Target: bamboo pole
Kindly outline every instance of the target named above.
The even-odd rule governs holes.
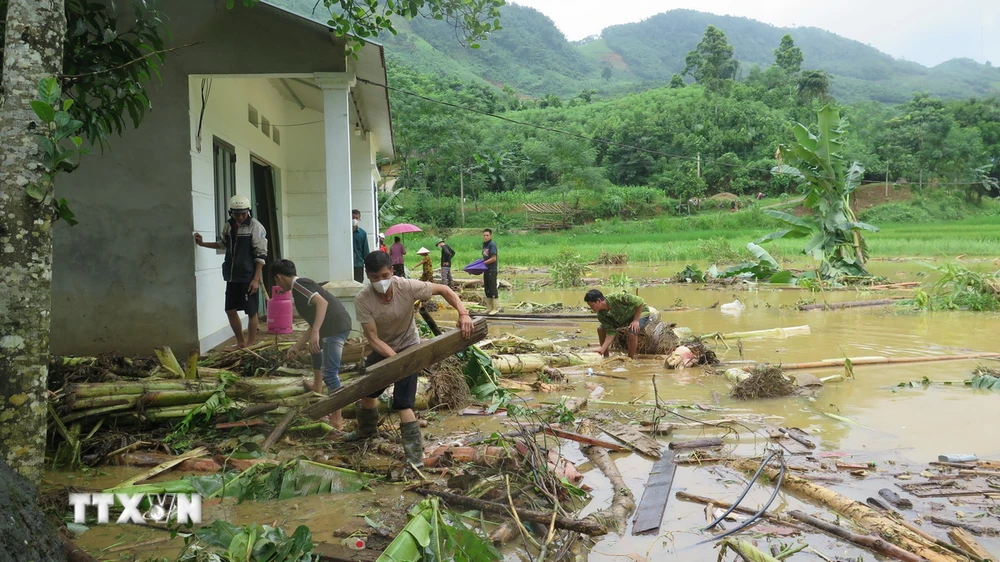
[[[823,487],[796,476],[786,474],[782,484],[786,489],[801,496],[815,501],[833,510],[850,519],[861,528],[877,533],[901,548],[926,559],[931,562],[961,562],[965,559],[949,553],[938,552],[936,545],[929,544],[924,538],[860,502],[855,501],[832,490]],[[733,466],[744,472],[753,472],[758,466],[758,461],[751,459],[741,459],[734,462]],[[763,474],[772,480],[776,480],[778,472],[776,468],[764,467]]]
[[[826,310],[834,310],[851,308],[868,307],[891,305],[907,297],[890,297],[892,298],[857,301],[849,301],[834,303],[821,303],[801,305],[797,308],[801,311]]]
[[[885,364],[899,364],[933,362],[991,358],[1000,357],[1000,353],[972,353],[968,354],[916,357],[898,357],[894,358],[880,357],[868,357],[850,358],[851,366]],[[781,369],[786,371],[791,370],[814,369],[832,367],[841,367],[845,366],[846,358],[809,362],[784,364],[780,365]]]

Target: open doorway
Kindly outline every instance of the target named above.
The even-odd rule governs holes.
[[[272,264],[283,257],[280,246],[281,234],[279,230],[278,209],[275,185],[275,170],[271,165],[252,155],[251,159],[252,171],[252,185],[254,204],[254,215],[266,230],[268,243],[268,256],[262,272],[262,280],[261,287],[268,292],[273,284],[273,275]]]

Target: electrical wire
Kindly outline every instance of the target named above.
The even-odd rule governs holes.
[[[772,452],[760,465],[752,477],[748,482],[739,497],[730,506],[724,513],[701,530],[705,531],[711,529],[723,521],[728,515],[734,511],[745,497],[752,487],[754,483],[760,475],[767,464],[773,459],[777,452]]]
[[[388,85],[357,77],[358,82],[396,92],[432,103],[481,115],[518,125],[545,131],[595,143],[638,151],[663,157],[691,161],[698,161],[699,157],[661,151],[641,147],[577,133],[565,130],[514,119],[501,115],[433,98]],[[732,168],[771,174],[771,170],[704,158],[702,161]],[[939,182],[934,185],[943,186],[978,185],[983,182]],[[861,180],[860,184],[879,184],[886,183],[875,180]],[[834,178],[820,177],[820,179],[836,179]]]
[[[781,489],[781,485],[786,471],[786,464],[782,455],[780,469],[774,492],[771,495],[767,502],[754,514],[745,521],[736,527],[724,533],[699,542],[698,545],[704,544],[725,538],[739,532],[753,524],[762,516],[775,500]]]

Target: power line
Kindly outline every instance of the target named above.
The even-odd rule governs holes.
[[[696,161],[698,157],[660,151],[581,134],[565,130],[513,119],[505,116],[429,97],[399,88],[357,77],[357,81],[420,99],[429,102],[493,118],[520,126],[524,126],[553,133],[610,146],[629,149],[664,157],[692,161]],[[718,165],[758,172],[772,174],[772,170],[760,169],[740,164],[732,164],[715,159],[711,161]],[[935,185],[977,185],[982,182],[952,182],[950,183],[939,183]],[[860,184],[878,184],[883,182],[872,180],[862,180]]]

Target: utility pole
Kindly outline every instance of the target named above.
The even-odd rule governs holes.
[[[464,195],[464,166],[459,168],[460,184],[460,199],[461,219],[461,223],[464,228],[465,224],[465,218]]]
[[[697,178],[701,178],[700,158],[700,153],[701,152],[697,153]]]
[[[890,163],[887,163],[886,177],[885,182],[885,198],[888,199],[889,197],[889,169]]]
[[[922,174],[923,170],[921,168],[919,178],[919,191],[922,191]]]

